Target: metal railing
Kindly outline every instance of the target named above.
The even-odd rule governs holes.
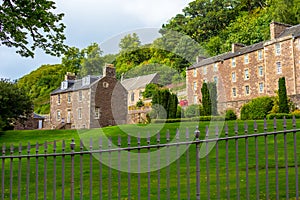
[[[102,138],[89,140],[88,145],[81,138],[79,145],[75,145],[75,140],[71,141],[70,146],[66,146],[66,141],[29,145],[25,148],[20,144],[19,148],[2,146],[1,167],[1,199],[201,199],[276,199],[285,198],[299,199],[299,191],[298,156],[297,140],[300,136],[300,129],[296,129],[296,120],[292,119],[292,129],[287,130],[286,120],[283,120],[283,130],[278,132],[276,120],[274,120],[273,131],[268,133],[266,119],[264,123],[264,131],[259,133],[257,123],[254,122],[253,132],[249,133],[247,123],[244,127],[243,134],[239,134],[238,123],[235,124],[233,132],[229,133],[227,124],[224,129],[225,136],[220,138],[220,131],[217,126],[214,133],[210,133],[208,127],[203,134],[198,130],[191,132],[187,129],[184,134],[178,131],[174,134],[166,133],[163,137],[159,132],[154,138],[149,136],[145,138],[126,136],[118,136],[116,141],[111,137],[105,145]],[[137,141],[136,146],[132,146],[133,139]],[[173,136],[177,142],[170,142]],[[114,142],[117,148],[112,147]],[[120,141],[125,138],[127,142]],[[127,159],[122,158],[125,154]]]

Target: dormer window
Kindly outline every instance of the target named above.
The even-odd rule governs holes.
[[[90,76],[87,76],[83,78],[82,81],[82,86],[89,85],[90,83]]]
[[[65,81],[61,82],[61,90],[64,90],[68,88],[68,81]]]

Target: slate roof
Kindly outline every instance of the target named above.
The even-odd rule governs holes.
[[[143,88],[145,88],[147,84],[152,83],[156,81],[156,75],[157,77],[159,75],[156,73],[153,74],[152,74],[141,76],[136,77],[122,80],[121,83],[125,88],[128,91]]]
[[[103,77],[101,76],[92,76],[90,75],[86,77],[89,77],[90,79],[90,84],[84,85],[82,83],[82,79],[74,80],[68,80],[68,88],[66,89],[61,89],[61,87],[58,88],[52,92],[51,91],[51,95],[57,94],[61,93],[70,92],[81,90],[87,89],[91,87],[93,83],[100,80]]]
[[[194,64],[187,69],[192,69],[215,63],[216,62],[218,62],[235,57],[239,55],[241,55],[255,51],[261,49],[263,49],[265,41],[264,42],[260,42],[252,45],[240,48],[238,51],[233,53],[231,52],[226,53],[222,54],[216,56],[201,60],[200,62]],[[299,25],[293,26],[286,29],[277,37],[279,38],[293,35],[295,37],[300,37],[300,23]]]
[[[35,113],[33,113],[33,118],[36,119],[44,119],[46,118]]]

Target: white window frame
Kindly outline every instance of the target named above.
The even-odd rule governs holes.
[[[58,110],[57,109],[56,116],[57,121],[60,121],[61,119],[61,112],[62,111]]]
[[[260,50],[258,52],[258,60],[262,60],[263,58],[263,52],[264,51]]]
[[[275,46],[275,55],[281,55],[281,44],[280,43],[276,43]]]
[[[258,69],[258,74],[259,76],[263,76],[263,66],[259,66]]]
[[[245,85],[245,95],[250,95],[250,86],[249,85]],[[247,89],[248,87],[248,91]]]
[[[281,62],[276,62],[276,66],[277,74],[281,74],[282,72],[282,67]]]
[[[71,93],[69,91],[68,93],[67,96],[68,94],[67,98],[67,102],[70,103],[71,103]]]
[[[232,96],[235,97],[237,96],[237,91],[235,87],[233,87],[232,90]]]
[[[197,77],[197,69],[195,67],[193,70],[193,77]]]
[[[58,94],[57,99],[57,104],[60,105],[61,103],[61,96],[62,95]]]
[[[81,102],[83,98],[81,97],[83,97],[82,92],[82,91],[81,89],[78,93],[78,101]]]
[[[204,66],[203,69],[203,74],[206,75],[207,73],[207,66]]]
[[[82,119],[82,108],[78,108],[78,119]]]
[[[259,84],[259,93],[263,93],[264,91],[264,83],[262,82],[260,83]]]
[[[134,102],[135,98],[135,93],[133,92],[130,93],[131,97],[130,95],[131,102]]]
[[[213,70],[215,72],[219,71],[218,70],[218,66],[217,63],[214,63]]]
[[[193,88],[195,92],[197,89],[197,82],[195,80],[193,83]]]
[[[196,95],[194,95],[193,103],[196,104],[198,104],[198,96]]]
[[[232,67],[236,67],[236,60],[237,59],[233,58],[231,60],[231,65]]]
[[[250,69],[245,69],[244,72],[244,78],[245,80],[249,80],[250,79],[249,70]]]
[[[249,56],[250,55],[246,54],[244,56],[244,64],[248,64],[249,62]]]
[[[99,107],[95,107],[95,119],[99,119],[100,117],[100,108]]]
[[[232,81],[232,82],[236,82],[236,73],[234,72],[232,72],[232,77],[231,75]]]

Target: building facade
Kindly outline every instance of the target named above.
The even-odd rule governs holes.
[[[219,112],[229,109],[234,109],[238,114],[243,104],[254,98],[262,96],[274,96],[278,86],[278,78],[285,77],[286,81],[287,93],[298,107],[300,106],[300,25],[292,26],[276,22],[270,23],[270,40],[254,44],[249,46],[245,46],[241,44],[232,44],[232,52],[227,53],[208,58],[199,56],[196,63],[188,68],[186,75],[188,100],[189,104],[197,104],[201,103],[201,89],[203,82],[216,82],[218,91],[218,102]]]
[[[64,81],[61,83],[61,87],[51,93],[50,102],[50,118],[51,128],[57,128],[55,129],[66,128],[81,129],[85,128],[89,129],[103,127],[111,125],[124,124],[127,122],[127,90],[117,81],[116,77],[115,68],[111,65],[105,65],[103,76],[87,76],[77,80],[75,79],[75,75],[71,74],[67,74]]]

